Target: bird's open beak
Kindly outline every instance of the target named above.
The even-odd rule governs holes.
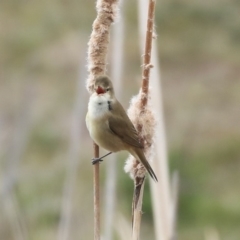
[[[105,93],[104,89],[102,87],[98,86],[98,88],[96,90],[97,94],[101,94]]]

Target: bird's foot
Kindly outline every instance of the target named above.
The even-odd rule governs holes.
[[[111,154],[113,152],[110,152],[108,153],[107,154],[103,156],[98,158],[94,158],[92,159],[92,163],[93,165],[99,162],[99,163],[103,161],[103,159],[101,159]]]
[[[101,158],[93,158],[92,161],[92,165],[94,165],[94,164],[102,162],[104,160]]]

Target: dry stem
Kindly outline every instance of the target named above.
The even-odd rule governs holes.
[[[98,163],[94,165],[94,172],[93,176],[94,176],[93,182],[94,186],[94,239],[96,240],[100,240],[100,198],[99,175],[99,163]],[[93,144],[94,152],[94,156],[95,158],[99,157],[99,147],[94,142]]]
[[[98,0],[96,5],[97,11],[97,16],[93,24],[93,28],[88,45],[88,69],[89,75],[87,81],[87,88],[90,94],[93,92],[93,88],[94,82],[97,76],[105,74],[106,70],[106,61],[109,39],[109,34],[110,26],[116,18],[118,0]],[[100,240],[100,203],[99,174],[99,163],[94,165],[94,240]],[[95,158],[99,157],[99,148],[94,142],[94,156]]]
[[[171,230],[175,228],[170,225],[172,224],[171,217],[171,199],[169,177],[168,161],[164,119],[163,112],[162,94],[161,85],[161,76],[159,66],[159,58],[157,52],[157,48],[155,42],[153,42],[152,50],[152,59],[151,63],[154,65],[154,69],[151,72],[151,83],[154,87],[151,92],[151,101],[154,106],[156,110],[156,117],[158,121],[155,131],[156,132],[154,148],[156,153],[152,163],[153,168],[157,176],[158,176],[159,182],[157,185],[153,182],[150,182],[152,198],[154,222],[155,228],[155,236],[156,240],[165,239],[171,239],[172,234]],[[145,0],[138,0],[139,9],[140,35],[142,36],[146,33],[146,28],[145,24],[147,17],[146,9],[148,4]],[[144,44],[141,40],[141,47],[142,49]]]
[[[153,0],[149,0],[148,13],[147,29],[145,45],[145,52],[144,57],[142,77],[141,98],[141,110],[143,114],[145,112],[148,100],[149,85],[149,81],[150,69],[152,66],[150,63],[151,57],[152,43],[153,27],[154,17],[155,5],[155,1]],[[132,236],[133,240],[139,240],[140,238],[140,229],[141,221],[143,192],[144,190],[145,177],[135,177],[134,182],[135,188],[134,192],[133,205],[133,234]],[[143,132],[143,125],[138,124],[137,129],[141,136],[143,135],[142,130]],[[144,142],[144,138],[141,139],[143,143],[145,148],[149,148]],[[149,136],[152,137],[154,136]]]
[[[147,29],[145,46],[145,50],[143,67],[142,80],[142,93],[143,93],[141,98],[142,108],[143,108],[146,106],[148,97],[149,81],[150,70],[152,66],[150,63],[151,57],[152,44],[153,30],[154,17],[155,5],[155,1],[153,0],[149,0],[148,13]]]
[[[142,202],[144,189],[145,177],[141,178],[136,178],[136,180],[135,180],[137,184],[135,184],[134,194],[133,205],[133,233],[132,238],[135,239],[140,239],[140,227],[142,212]]]

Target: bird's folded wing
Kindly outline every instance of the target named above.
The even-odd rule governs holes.
[[[115,117],[115,116],[109,118],[109,126],[110,130],[125,142],[127,142],[126,143],[138,148],[143,148],[142,144],[139,141],[137,132],[133,125],[128,117],[125,119],[124,119],[121,117]]]

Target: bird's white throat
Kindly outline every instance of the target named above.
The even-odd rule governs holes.
[[[109,101],[111,101],[110,95],[108,94],[101,94],[99,95],[95,93],[93,93],[89,100],[88,107],[88,112],[91,117],[96,119],[101,118],[105,116],[109,113]]]

